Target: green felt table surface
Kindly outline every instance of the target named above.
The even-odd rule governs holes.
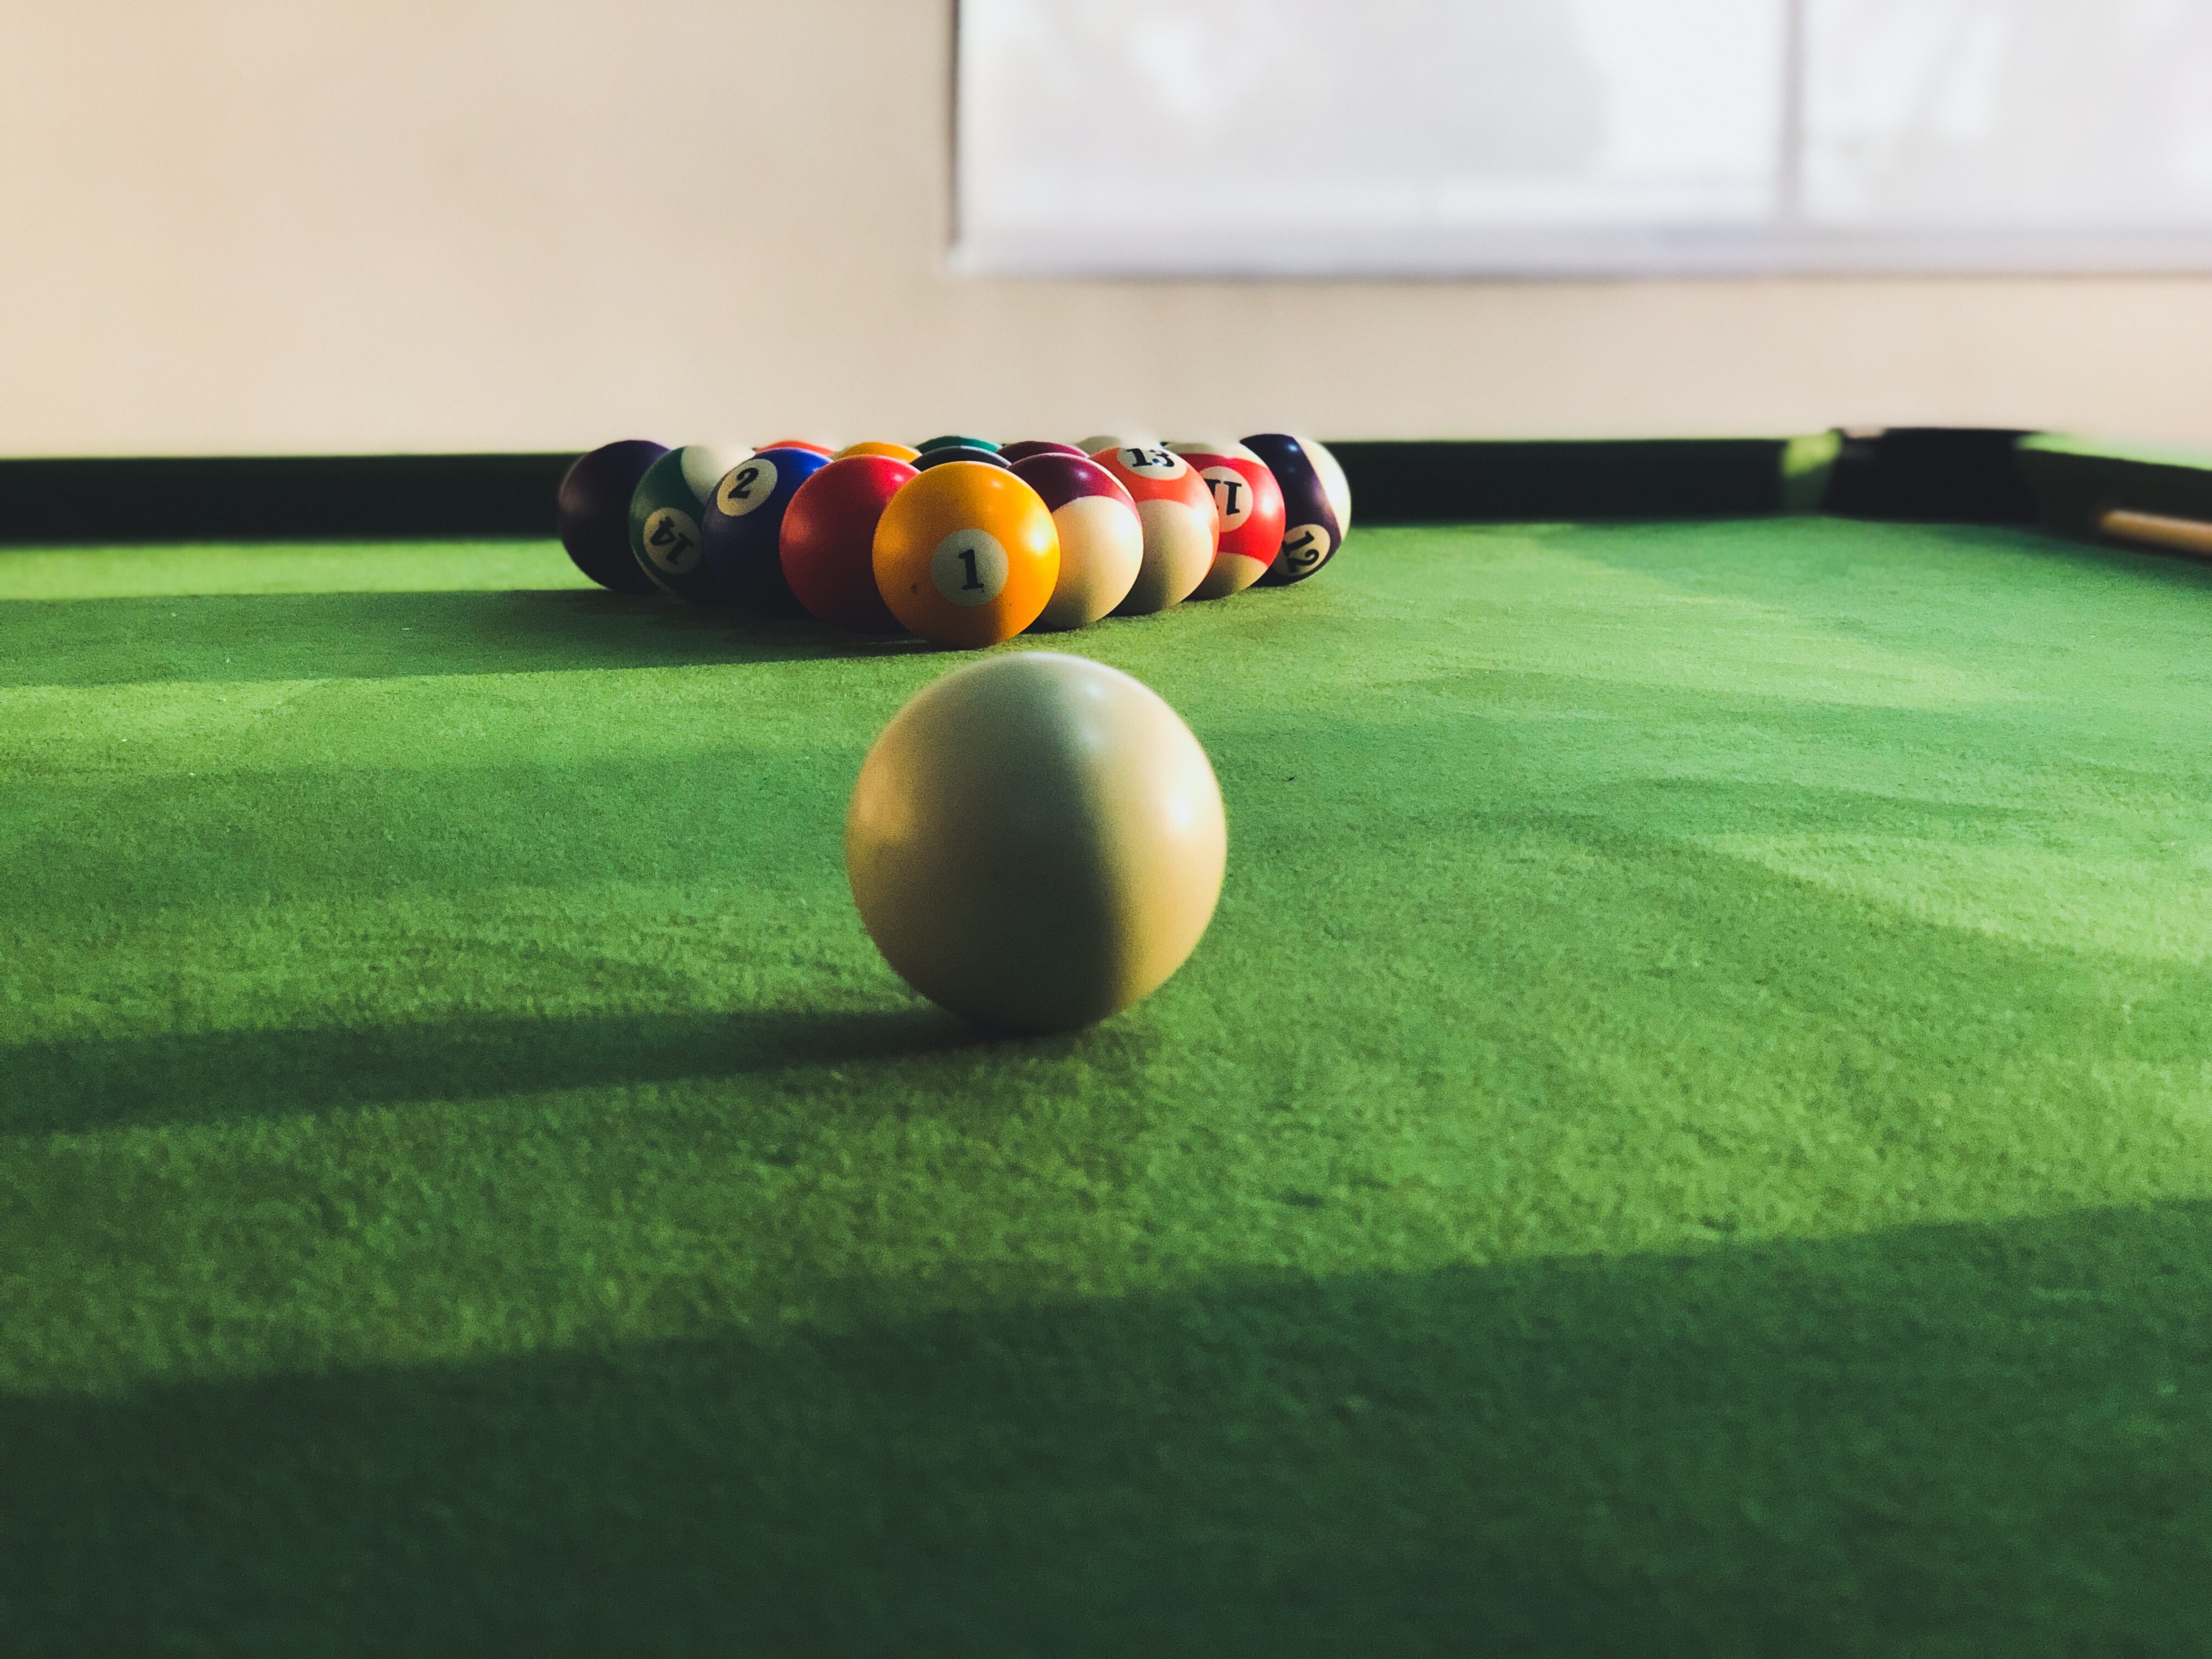
[[[1364,530],[1317,580],[1040,641],[1128,669],[1179,708],[1214,758],[1231,817],[1230,871],[1216,921],[1183,972],[1139,1010],[1073,1037],[990,1039],[921,1003],[876,957],[845,892],[839,828],[861,754],[902,701],[960,658],[599,594],[547,544],[21,550],[0,555],[0,1638],[9,1653],[2203,1651],[2212,1582],[2212,572],[2014,530],[1787,520]]]

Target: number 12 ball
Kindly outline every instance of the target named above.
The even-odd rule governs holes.
[[[1314,574],[1336,553],[1350,527],[1351,501],[1347,481],[1337,459],[1316,441],[1285,434],[1260,434],[1243,439],[1244,447],[1258,454],[1275,477],[1285,502],[1285,526],[1280,552],[1261,581],[1274,586],[1291,584]]]
[[[848,877],[864,924],[891,967],[930,1000],[985,1024],[1033,1032],[1073,1030],[1128,1007],[1166,981],[1194,950],[1215,910],[1226,862],[1226,828],[1218,781],[1199,742],[1164,700],[1128,675],[1091,660],[1054,653],[1026,653],[990,659],[944,677],[914,697],[882,731],[864,762],[847,817]]]

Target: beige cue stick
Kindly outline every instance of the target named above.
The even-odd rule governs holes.
[[[2102,512],[2096,522],[2102,533],[2119,539],[2212,558],[2212,523],[2117,507]]]

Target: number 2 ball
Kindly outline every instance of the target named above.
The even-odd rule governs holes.
[[[715,581],[732,601],[768,615],[797,615],[801,609],[786,579],[781,556],[781,530],[787,509],[801,484],[831,464],[826,456],[811,449],[784,447],[761,451],[744,459],[724,475],[714,489],[702,526],[706,564]]]
[[[862,454],[839,458],[804,481],[783,515],[779,552],[786,580],[800,606],[820,621],[850,631],[879,634],[896,633],[900,624],[882,598],[873,574],[873,543],[883,513],[899,489],[919,475],[911,463],[888,455]]]
[[[921,472],[892,496],[876,528],[872,562],[878,591],[891,613],[912,632],[935,643],[964,649],[989,646],[1019,633],[1036,619],[1051,597],[1059,573],[1060,549],[1053,517],[1035,489],[1006,468],[957,460]]]
[[[1088,659],[1043,652],[999,656],[943,677],[915,696],[881,732],[863,763],[848,813],[845,848],[848,880],[863,922],[889,964],[921,994],[951,1011],[992,1026],[1039,1032],[1075,1029],[1129,1006],[1162,985],[1193,952],[1215,910],[1226,862],[1226,829],[1218,782],[1199,741],[1163,698],[1127,674]]]

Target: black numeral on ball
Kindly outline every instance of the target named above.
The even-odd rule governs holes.
[[[733,499],[743,501],[750,499],[752,488],[760,475],[758,467],[746,467],[738,472],[733,481],[729,493]]]
[[[1224,518],[1234,518],[1239,511],[1243,485],[1240,482],[1224,479],[1212,480],[1212,488]]]
[[[672,522],[664,520],[650,529],[647,544],[662,554],[661,562],[671,568],[681,568],[694,544],[691,539],[676,529]]]
[[[1281,555],[1294,566],[1310,564],[1320,557],[1321,539],[1310,529],[1302,532],[1297,542],[1285,544]]]
[[[971,549],[963,549],[957,556],[965,566],[966,580],[961,584],[963,590],[982,590],[983,585],[978,578],[975,551]]]

